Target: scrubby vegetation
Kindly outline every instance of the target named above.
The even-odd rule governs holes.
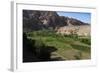
[[[79,40],[84,43],[90,45],[91,45],[91,39],[89,38],[80,38]]]

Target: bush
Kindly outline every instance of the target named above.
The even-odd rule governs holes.
[[[78,35],[76,34],[72,34],[68,35],[64,35],[64,37],[74,38],[72,39],[76,40],[78,39]]]
[[[91,39],[87,38],[82,38],[78,40],[80,40],[80,41],[86,44],[91,45]]]

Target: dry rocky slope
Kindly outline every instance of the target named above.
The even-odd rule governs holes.
[[[61,16],[58,15],[57,12],[51,11],[39,11],[27,10],[23,10],[23,28],[24,32],[33,31],[35,30],[48,29],[56,31],[58,33],[66,34],[77,33],[79,35],[86,35],[84,36],[90,35],[90,24],[82,22],[82,21],[72,18]]]

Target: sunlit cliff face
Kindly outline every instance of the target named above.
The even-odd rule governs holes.
[[[70,35],[68,34],[76,34],[80,36],[90,36],[90,26],[84,25],[80,26],[73,26],[69,27],[71,26],[61,27],[55,31],[57,31],[57,33],[58,33]]]

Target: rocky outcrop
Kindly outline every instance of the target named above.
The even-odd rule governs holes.
[[[36,30],[47,29],[57,30],[61,27],[68,26],[75,26],[79,25],[77,26],[86,25],[90,25],[88,24],[83,22],[76,19],[62,16],[60,16],[56,13],[58,12],[50,11],[41,11],[27,10],[23,10],[23,26],[24,32]]]

